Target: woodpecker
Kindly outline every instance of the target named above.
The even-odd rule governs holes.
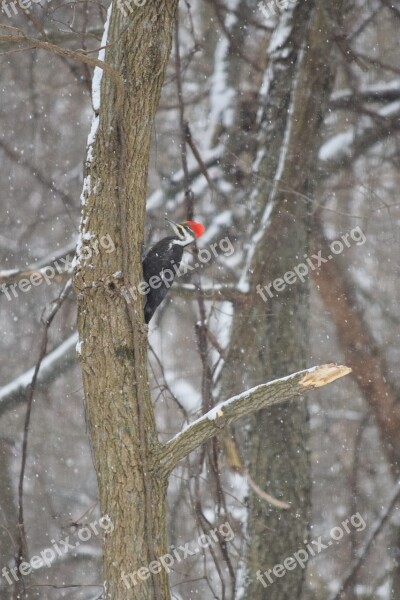
[[[166,218],[172,227],[176,235],[165,237],[150,248],[145,257],[142,264],[144,280],[150,288],[147,294],[147,301],[144,308],[145,322],[149,323],[155,311],[166,295],[173,281],[181,263],[184,248],[193,242],[204,233],[205,227],[200,223],[193,221],[186,221],[178,224]]]

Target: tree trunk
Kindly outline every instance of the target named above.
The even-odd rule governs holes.
[[[316,150],[319,146],[319,133],[333,81],[330,35],[321,6],[299,2],[297,6],[283,14],[271,41],[268,66],[264,86],[267,91],[261,123],[258,170],[262,178],[254,195],[256,200],[256,224],[247,263],[248,281],[242,280],[242,289],[249,292],[250,297],[245,311],[237,311],[233,320],[231,345],[220,390],[231,393],[287,372],[304,368],[308,353],[308,280],[298,281],[279,292],[273,288],[259,296],[256,292],[257,285],[264,286],[282,278],[309,255],[309,240],[311,207],[308,198],[315,185]],[[254,481],[274,496],[291,504],[291,509],[285,512],[268,506],[254,493],[250,493],[249,542],[245,598],[265,599],[265,590],[255,574],[272,568],[303,545],[308,535],[310,503],[310,481],[308,448],[308,417],[305,403],[300,403],[289,409],[285,406],[261,411],[251,417],[245,435],[245,443],[248,450],[248,469]],[[304,576],[304,570],[297,569],[286,573],[282,579],[275,579],[268,589],[268,600],[283,600],[300,597]],[[340,8],[337,2],[334,9],[337,14]]]
[[[158,444],[147,374],[147,329],[143,325],[141,296],[129,290],[141,281],[141,263],[150,142],[153,123],[170,51],[177,0],[152,0],[126,16],[115,6],[111,13],[108,38],[104,37],[102,46],[110,44],[106,52],[106,63],[125,79],[124,101],[121,110],[116,104],[116,81],[104,71],[101,80],[101,102],[93,122],[85,180],[80,238],[74,284],[78,301],[78,324],[80,339],[80,354],[88,422],[98,480],[101,512],[109,516],[115,526],[113,532],[106,536],[104,551],[104,573],[106,597],[113,600],[169,598],[167,575],[164,570],[134,584],[126,574],[132,573],[166,553],[165,503],[166,479],[156,476],[153,467]]]

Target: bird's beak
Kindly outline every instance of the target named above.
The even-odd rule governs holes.
[[[177,223],[171,220],[167,217],[165,217],[166,218],[164,219],[170,223],[172,227],[177,227],[178,225]]]
[[[179,225],[173,221],[166,217],[165,216],[165,220],[168,221],[174,231],[174,233],[178,236],[180,236]]]

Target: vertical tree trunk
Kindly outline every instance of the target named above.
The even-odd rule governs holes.
[[[311,207],[308,198],[315,185],[316,161],[320,128],[333,82],[332,45],[321,5],[315,7],[312,2],[299,2],[296,7],[283,14],[271,41],[268,66],[264,86],[267,91],[261,123],[258,170],[262,178],[255,193],[257,208],[256,223],[248,259],[248,283],[242,282],[250,290],[250,301],[245,311],[238,311],[234,318],[231,345],[221,389],[231,393],[292,370],[304,368],[308,352],[308,281],[286,284],[281,292],[270,288],[271,293],[264,291],[265,302],[256,292],[256,285],[264,286],[292,271],[309,253],[309,240]],[[289,502],[293,508],[283,512],[265,505],[263,500],[251,492],[248,528],[249,544],[245,598],[264,599],[266,592],[256,574],[272,568],[302,546],[307,538],[310,506],[310,480],[308,448],[308,417],[305,403],[265,410],[251,417],[245,436],[250,474],[256,483],[277,497]],[[300,597],[305,572],[299,568],[274,579],[273,585],[266,579],[269,600],[284,600]],[[337,15],[340,8],[337,2],[333,10]]]
[[[88,421],[98,479],[101,512],[110,516],[115,530],[105,538],[104,561],[105,597],[113,600],[130,599],[140,600],[167,599],[169,595],[166,572],[151,575],[134,585],[127,574],[135,572],[166,552],[165,499],[166,481],[156,475],[153,467],[158,445],[147,375],[147,331],[143,324],[141,297],[128,291],[141,280],[141,262],[150,142],[152,127],[170,51],[177,0],[153,0],[142,7],[133,7],[132,13],[126,8],[125,16],[115,5],[111,13],[108,38],[103,40],[103,45],[110,44],[106,52],[106,63],[123,77],[125,85],[124,103],[119,113],[115,103],[116,87],[110,74],[103,72],[101,83],[101,102],[93,123],[83,198],[83,210],[75,282],[78,304],[78,323],[80,339],[80,354]],[[110,237],[116,249],[110,252]]]

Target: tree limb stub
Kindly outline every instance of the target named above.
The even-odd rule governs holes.
[[[322,387],[352,372],[351,368],[345,366],[333,364],[327,364],[315,367],[315,370],[310,369],[308,373],[307,373],[299,384],[305,388],[309,388],[313,389]]]
[[[220,432],[220,430],[233,423],[242,417],[266,407],[287,401],[292,398],[302,396],[306,391],[322,387],[350,373],[351,369],[345,366],[332,363],[310,368],[258,386],[233,397],[219,404],[184,429],[162,447],[160,463],[166,475],[170,473],[177,463],[200,445]]]

